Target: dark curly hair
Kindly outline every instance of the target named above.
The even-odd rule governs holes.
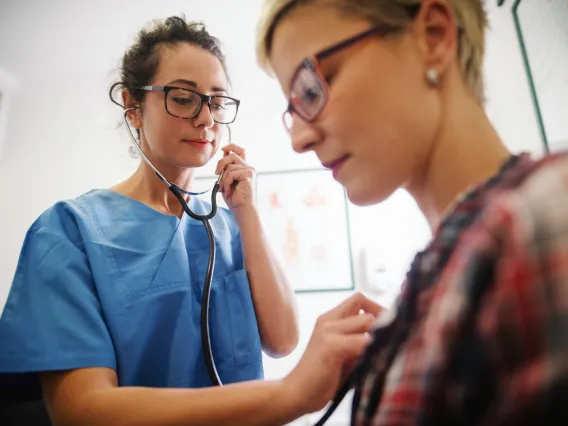
[[[145,92],[140,88],[149,84],[156,74],[161,56],[161,50],[165,47],[186,43],[199,47],[213,54],[219,59],[228,78],[225,57],[221,49],[221,42],[207,31],[204,24],[200,22],[186,21],[184,17],[172,16],[164,20],[155,20],[150,27],[142,29],[138,34],[136,40],[123,56],[120,71],[120,79],[112,85],[109,91],[110,99],[116,104],[123,107],[121,103],[115,100],[115,90],[127,89],[136,102],[142,102]]]

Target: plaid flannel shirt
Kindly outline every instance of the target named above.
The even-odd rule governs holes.
[[[374,329],[373,340],[361,361],[353,402],[352,424],[359,426],[376,425],[533,425],[568,424],[568,156],[557,154],[535,161],[525,154],[511,157],[495,177],[467,193],[441,225],[428,247],[417,255],[408,274],[392,322]]]

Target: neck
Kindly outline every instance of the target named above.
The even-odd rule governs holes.
[[[446,107],[445,116],[431,151],[426,165],[417,178],[415,183],[409,185],[407,189],[416,201],[434,233],[457,197],[474,185],[481,183],[496,174],[501,166],[509,157],[510,153],[504,145],[489,121],[482,107],[470,97],[457,108],[457,102],[449,102]]]
[[[159,178],[151,167],[147,165],[145,161],[141,160],[138,168],[132,176],[112,189],[116,191],[139,201],[165,214],[174,215],[181,218],[183,211],[177,199],[171,192],[166,184]],[[168,166],[162,164],[158,161],[152,160],[153,164],[168,181],[183,189],[189,188],[192,181],[193,173],[192,169],[185,169]],[[184,195],[186,201],[189,200],[189,195]]]

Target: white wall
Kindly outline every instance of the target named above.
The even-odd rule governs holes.
[[[0,68],[0,158],[2,153],[2,149],[5,143],[5,136],[8,118],[8,110],[9,112],[13,92],[17,90],[18,86],[18,80],[6,71]]]
[[[488,33],[485,69],[487,96],[487,113],[502,137],[513,151],[528,151],[538,154],[543,153],[543,147],[525,70],[511,9],[514,1],[506,1],[504,6],[500,7],[496,6],[497,0],[486,0],[491,27]]]
[[[254,56],[254,31],[260,0],[230,1],[163,0],[159,1],[121,0],[77,1],[3,0],[0,4],[0,67],[16,77],[20,86],[13,99],[6,134],[6,143],[0,157],[0,296],[0,308],[5,303],[15,268],[19,251],[26,229],[41,212],[59,199],[77,196],[92,188],[107,187],[124,178],[134,169],[135,163],[128,155],[128,140],[123,128],[116,129],[121,113],[108,101],[107,91],[122,51],[131,41],[137,29],[151,18],[162,18],[182,12],[189,18],[205,20],[212,32],[223,40],[227,53],[235,94],[243,100],[243,106],[234,128],[234,141],[248,148],[250,161],[259,171],[318,167],[314,157],[293,155],[279,121],[284,100],[277,85],[257,69]],[[540,139],[509,6],[498,9],[492,0],[488,2],[492,27],[489,34],[486,70],[490,117],[511,148],[541,153]],[[366,209],[351,208],[352,231],[357,281],[361,283],[360,254],[363,247],[369,247],[376,253],[396,253],[387,261],[394,277],[402,277],[414,251],[422,246],[428,238],[428,231],[414,204],[406,194],[401,192],[381,206]],[[283,360],[266,360],[267,377],[281,377],[294,366],[303,351],[317,316],[343,300],[347,293],[299,295],[302,330],[301,344],[292,356]],[[348,403],[337,416],[339,424],[345,424]],[[388,303],[392,294],[381,299]]]

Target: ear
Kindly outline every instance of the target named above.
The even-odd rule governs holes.
[[[142,120],[140,106],[134,99],[131,95],[128,89],[124,88],[121,94],[123,102],[125,109],[136,108],[128,112],[127,115],[129,121],[134,128],[139,129],[142,127]]]
[[[419,37],[420,43],[420,47],[423,53],[424,59],[425,70],[434,69],[442,79],[445,73],[449,68],[453,61],[457,60],[458,50],[458,26],[453,12],[446,2],[438,0],[425,0],[422,4],[421,9],[415,21],[415,30]]]

